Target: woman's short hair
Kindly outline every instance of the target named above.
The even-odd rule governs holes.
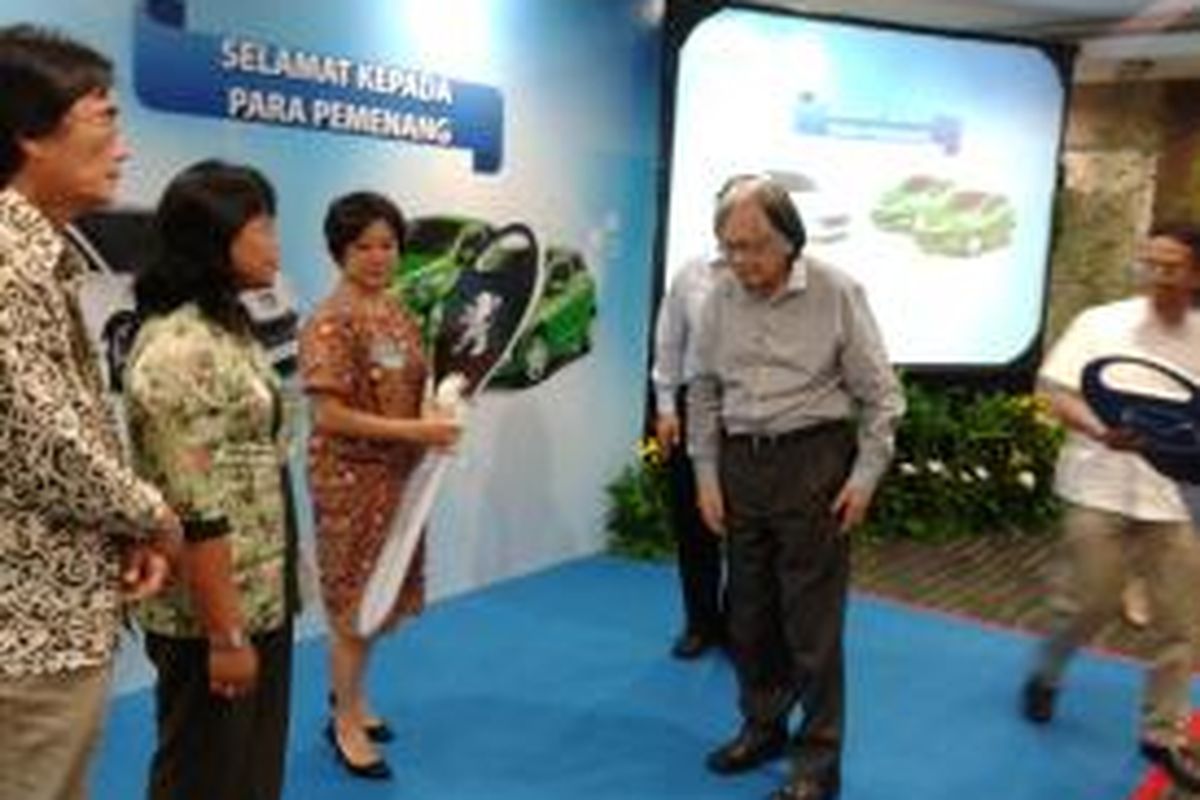
[[[144,316],[168,313],[189,302],[196,302],[203,313],[218,323],[235,330],[242,330],[247,323],[246,314],[238,299],[238,287],[233,273],[231,249],[237,235],[249,221],[260,216],[275,216],[275,193],[268,179],[253,167],[207,159],[190,166],[174,177],[165,189],[155,214],[154,223],[159,252],[134,282],[139,312]]]
[[[376,221],[382,221],[392,229],[399,249],[403,251],[406,228],[405,220],[398,206],[388,198],[378,193],[367,191],[357,191],[337,198],[331,202],[324,219],[324,232],[328,251],[335,262],[341,265],[348,246],[360,237],[365,230]]]
[[[807,242],[806,230],[799,212],[786,188],[767,175],[736,175],[726,181],[719,192],[714,217],[714,231],[720,231],[735,204],[743,200],[749,200],[758,204],[772,228],[786,239],[791,246],[793,259],[799,255]]]
[[[40,138],[52,133],[78,99],[95,92],[108,90],[112,84],[112,64],[107,58],[91,48],[49,29],[26,24],[0,28],[0,185],[7,185],[25,162],[20,140]]]

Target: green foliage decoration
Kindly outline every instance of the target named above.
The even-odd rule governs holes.
[[[605,487],[608,502],[605,523],[612,552],[629,557],[650,560],[667,558],[674,553],[675,544],[672,530],[667,470],[664,455],[656,440],[650,437],[638,441],[636,457],[633,462],[623,467],[619,475]]]
[[[1039,533],[1049,529],[1059,514],[1059,503],[1052,490],[1054,468],[1063,434],[1041,398],[1030,394],[980,393],[930,388],[906,381],[907,413],[898,431],[896,456],[874,499],[864,532],[876,537],[905,537],[926,541],[940,541],[964,536],[1003,532]]]

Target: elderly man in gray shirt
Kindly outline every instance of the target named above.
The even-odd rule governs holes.
[[[785,188],[762,176],[740,180],[719,202],[714,226],[730,273],[714,287],[705,305],[698,334],[696,374],[688,387],[689,447],[697,475],[698,502],[706,524],[726,537],[729,554],[729,636],[739,684],[742,728],[733,739],[708,755],[708,767],[719,773],[741,772],[781,755],[788,741],[787,717],[798,700],[804,719],[792,737],[793,767],[790,779],[771,796],[776,800],[830,800],[840,791],[844,709],[843,633],[849,570],[848,531],[864,519],[876,485],[890,462],[895,428],[904,410],[903,396],[861,287],[847,275],[803,255],[804,225]]]

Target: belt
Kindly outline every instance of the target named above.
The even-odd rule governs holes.
[[[782,432],[758,433],[724,433],[724,439],[731,444],[747,447],[753,451],[757,451],[788,446],[839,430],[850,428],[850,423],[846,420],[832,420]]]

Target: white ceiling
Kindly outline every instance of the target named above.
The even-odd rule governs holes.
[[[952,29],[1072,42],[1081,45],[1076,65],[1076,81],[1092,81],[1168,79],[1200,77],[1200,0],[752,0],[761,5],[820,15],[831,15],[939,29]]]
[[[1197,10],[1200,0],[1037,0],[761,0],[762,4],[815,13],[874,19],[924,26],[964,28],[973,30],[1008,31],[1085,27],[1098,32],[1115,28],[1141,16],[1166,17],[1182,16],[1179,22],[1195,24],[1200,17]]]

